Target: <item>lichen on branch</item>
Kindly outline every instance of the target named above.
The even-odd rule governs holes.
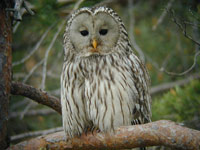
[[[78,137],[65,141],[64,135],[63,131],[47,135],[34,138],[30,140],[19,143],[9,148],[10,150],[27,149],[31,150],[47,148],[53,150],[58,150],[56,149],[65,150],[78,149],[82,150],[95,149],[95,150],[102,149],[118,149],[131,148],[153,146],[163,145],[169,147],[176,149],[190,150],[199,150],[200,142],[200,131],[194,130],[180,126],[170,121],[162,120],[160,121],[152,122],[147,124],[130,126],[124,126],[117,129],[113,134],[103,133],[89,133],[80,137]]]

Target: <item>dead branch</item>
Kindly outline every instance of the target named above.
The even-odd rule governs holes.
[[[150,91],[151,95],[155,95],[155,94],[163,92],[175,87],[176,86],[182,86],[187,84],[193,80],[195,79],[199,79],[200,78],[200,74],[199,73],[195,73],[197,74],[194,74],[184,79],[173,82],[166,83],[152,87]]]
[[[39,66],[42,65],[43,61],[44,63],[44,59],[41,60],[41,61],[36,64],[24,78],[22,82],[23,83],[25,83],[30,77]]]
[[[171,14],[170,15],[172,19],[172,20],[182,31],[185,37],[189,39],[195,43],[196,44],[200,46],[200,43],[194,39],[189,35],[188,34],[186,29],[186,25],[183,21],[182,24],[180,24],[182,23],[178,21],[175,15],[175,13],[173,9],[169,9],[169,11],[167,8],[167,12]]]
[[[34,137],[38,136],[45,135],[53,133],[60,131],[64,130],[63,129],[63,127],[57,127],[55,128],[49,129],[40,131],[30,132],[20,134],[13,136],[11,136],[11,142],[13,142],[21,140],[27,138]]]
[[[29,14],[34,15],[34,13],[29,7],[25,1],[26,0],[15,0],[15,4],[14,8],[10,8],[6,9],[9,11],[13,11],[14,15],[13,16],[16,21],[21,21],[22,20],[22,16],[21,9],[23,5],[24,7]]]
[[[11,94],[16,95],[21,95],[29,98],[32,99],[37,102],[44,105],[48,106],[56,111],[61,114],[61,111],[60,100],[57,98],[48,94],[47,92],[37,89],[33,87],[32,86],[17,82],[12,82]]]
[[[27,55],[19,61],[15,62],[12,63],[13,68],[15,66],[23,63],[27,60],[37,51],[44,40],[46,36],[47,36],[49,32],[53,27],[55,24],[54,22],[45,32],[40,39],[33,48],[28,55]]]
[[[29,110],[30,109],[36,105],[37,104],[33,102],[35,101],[29,101],[29,102],[23,110],[20,115],[20,119],[21,121],[24,117],[24,116]]]
[[[139,57],[144,64],[145,61],[145,57],[144,52],[139,46],[136,42],[134,34],[134,28],[135,20],[134,11],[133,0],[129,0],[128,3],[129,7],[128,12],[130,19],[129,26],[130,40],[133,47],[137,52],[139,55]]]
[[[171,8],[174,1],[175,0],[170,0],[167,5],[166,8],[161,15],[156,23],[152,28],[153,32],[154,31],[157,29],[158,25],[162,23],[164,19],[167,14],[167,10]]]
[[[94,7],[107,6],[107,5],[112,3],[116,0],[104,0],[94,5]]]
[[[23,115],[27,117],[33,116],[40,115],[42,115],[43,116],[57,113],[54,111],[55,110],[48,108],[50,109],[35,109],[37,110],[33,109],[35,110],[30,110]],[[9,116],[9,119],[13,118],[20,117],[23,112],[11,112]]]
[[[156,146],[161,145],[173,148],[181,149],[186,150],[199,150],[200,140],[200,131],[195,130],[180,126],[170,121],[163,120],[141,125],[125,126],[121,127],[115,130],[114,134],[102,133],[90,133],[86,135],[82,135],[80,138],[76,138],[70,139],[66,142],[64,140],[64,132],[58,132],[44,136],[42,136],[26,141],[20,143],[10,147],[9,150],[27,149],[31,150],[40,149],[47,149],[56,150],[58,149],[63,150],[80,149],[84,150],[93,149],[116,149],[133,148],[145,146]]]
[[[193,70],[197,63],[197,56],[199,56],[200,55],[200,51],[196,52],[194,57],[193,64],[186,70],[180,73],[172,72],[168,71],[163,68],[160,69],[160,71],[162,71],[168,74],[169,75],[178,76],[182,76],[188,73],[192,70]]]
[[[59,26],[58,30],[55,34],[52,40],[45,53],[43,67],[43,74],[42,78],[41,89],[43,89],[44,91],[45,87],[46,78],[47,68],[47,61],[49,54],[49,53],[51,50],[58,36],[61,31],[61,30],[63,27],[65,23],[65,21],[62,21],[61,25]]]

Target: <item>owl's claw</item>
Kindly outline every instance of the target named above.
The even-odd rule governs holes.
[[[85,135],[86,136],[90,133],[92,133],[92,135],[96,135],[95,134],[100,132],[100,129],[97,127],[89,127],[85,128],[85,129],[82,135]]]
[[[96,135],[95,134],[100,132],[100,129],[97,127],[93,127],[92,134],[92,135]]]

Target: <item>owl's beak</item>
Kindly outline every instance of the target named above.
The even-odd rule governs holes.
[[[93,48],[96,49],[97,47],[97,40],[95,39],[93,39],[92,44]]]

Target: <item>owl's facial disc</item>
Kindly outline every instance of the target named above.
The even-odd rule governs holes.
[[[70,27],[70,39],[76,51],[81,56],[85,57],[93,55],[105,55],[110,53],[114,51],[114,47],[116,46],[119,36],[119,27],[116,21],[109,15],[104,12],[100,12],[94,15],[92,15],[86,12],[83,12],[75,17]]]

